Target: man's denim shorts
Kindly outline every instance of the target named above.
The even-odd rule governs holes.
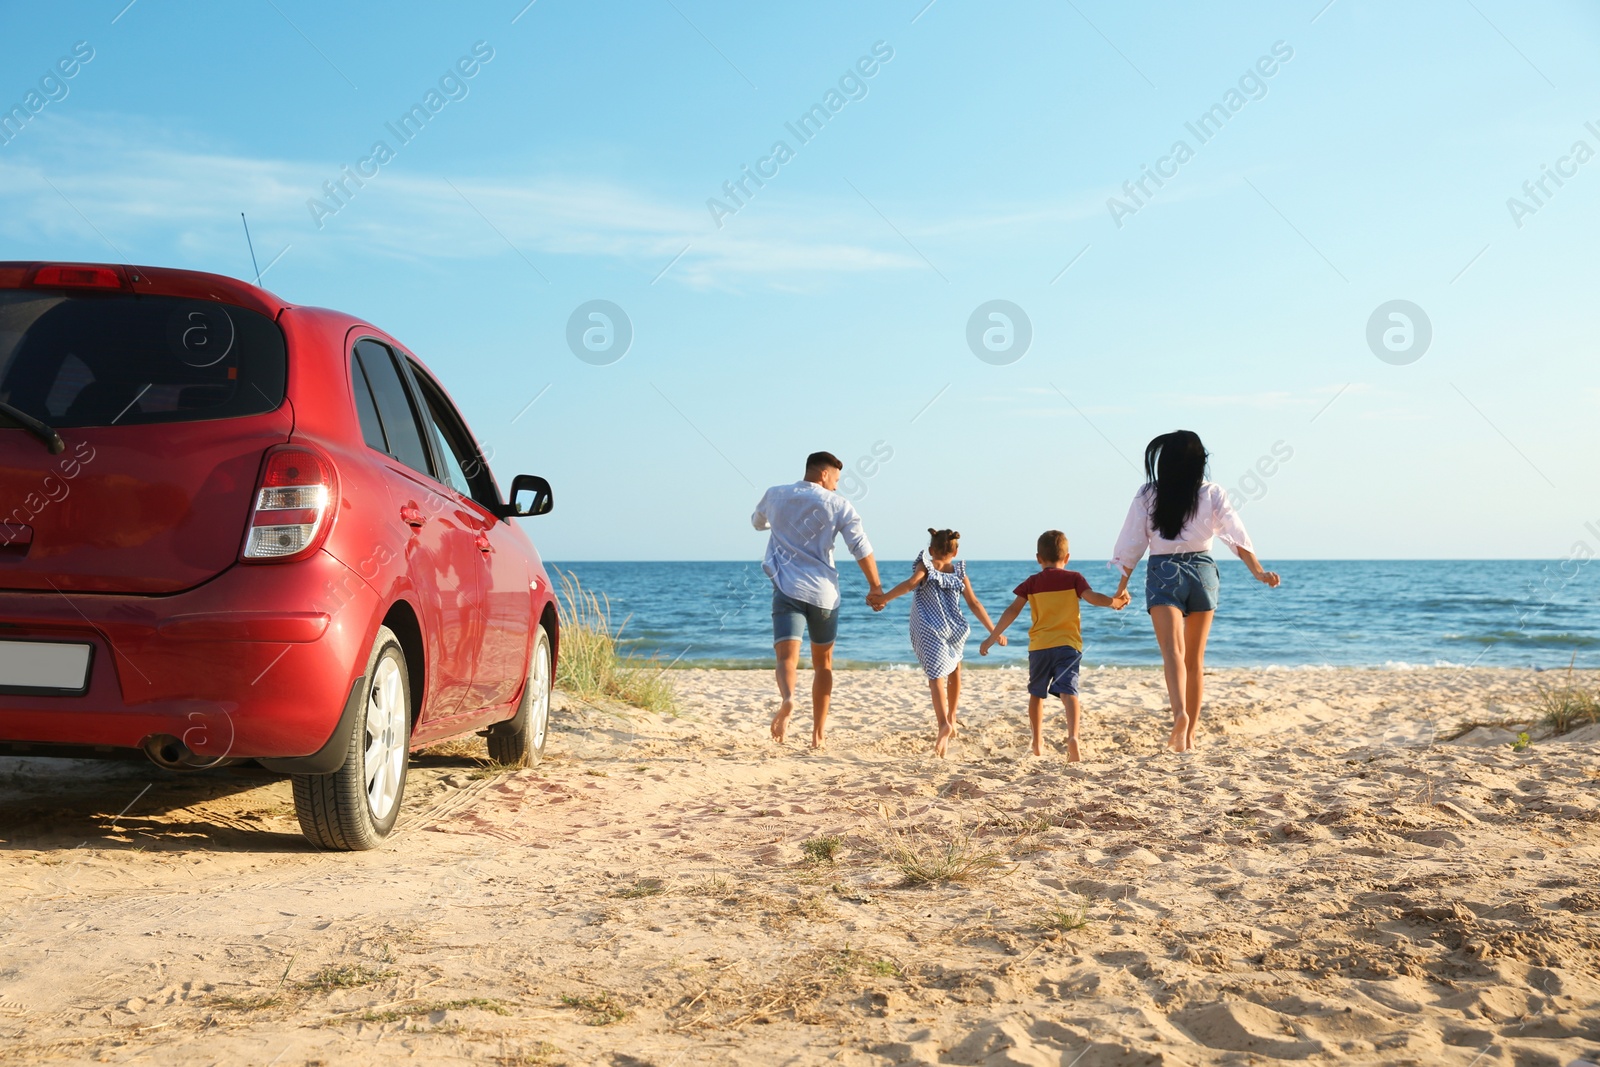
[[[809,629],[811,643],[817,645],[831,645],[836,640],[839,608],[827,609],[791,598],[782,593],[774,586],[772,611],[774,643],[801,640]]]
[[[1215,611],[1218,603],[1219,581],[1217,565],[1209,552],[1151,555],[1147,561],[1146,582],[1146,610],[1159,605],[1173,606],[1179,609],[1186,618],[1190,613]]]
[[[1060,646],[1039,650],[1030,650],[1028,655],[1029,667],[1028,693],[1033,697],[1045,698],[1051,695],[1077,695],[1079,688],[1079,674],[1081,663],[1081,651],[1070,646]]]

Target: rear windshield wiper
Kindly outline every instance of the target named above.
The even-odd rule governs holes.
[[[52,455],[61,453],[65,448],[65,443],[55,429],[18,408],[0,400],[0,415],[11,420],[20,428],[27,430],[42,441]]]

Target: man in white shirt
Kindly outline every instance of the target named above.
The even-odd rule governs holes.
[[[882,591],[875,559],[859,516],[852,504],[836,492],[843,465],[831,452],[816,452],[807,457],[805,477],[800,482],[772,487],[765,492],[752,517],[754,529],[771,532],[762,568],[774,585],[772,610],[777,682],[781,703],[771,725],[771,734],[780,744],[784,741],[793,704],[801,640],[809,632],[813,661],[813,749],[822,745],[833,681],[832,656],[837,629],[840,594],[833,554],[834,541],[840,534],[869,583],[869,599]]]

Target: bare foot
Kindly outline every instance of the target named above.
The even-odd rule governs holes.
[[[783,700],[771,724],[771,737],[781,745],[785,740],[788,723],[792,712],[792,700]]]
[[[949,718],[949,727],[951,739],[955,737],[959,734],[959,724],[953,711]]]
[[[818,734],[814,734],[812,738],[811,745],[812,750],[817,751],[823,749],[823,737]]]
[[[1042,756],[1043,754],[1041,741],[1034,741],[1031,751],[1033,756]]]
[[[954,728],[948,724],[940,728],[935,742],[934,751],[939,758],[945,758],[949,741],[954,737]]]
[[[1079,762],[1081,758],[1078,742],[1075,738],[1069,738],[1067,742],[1067,758],[1069,762]]]
[[[1179,722],[1174,725],[1169,736],[1168,747],[1170,751],[1181,753],[1187,750],[1187,722]]]

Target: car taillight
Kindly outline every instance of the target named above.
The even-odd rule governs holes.
[[[305,446],[283,445],[270,449],[264,462],[241,559],[245,561],[292,561],[309,555],[321,545],[331,525],[337,498],[337,477],[332,461]]]
[[[53,288],[70,287],[114,289],[125,288],[124,279],[119,271],[111,267],[87,265],[47,265],[37,269],[31,279],[32,286]]]

